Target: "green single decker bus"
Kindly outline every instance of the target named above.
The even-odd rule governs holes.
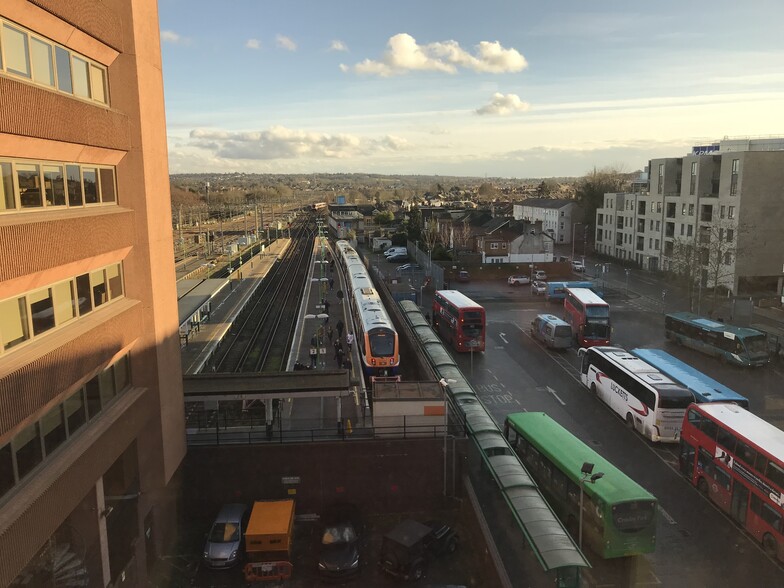
[[[579,524],[580,486],[584,487],[582,531],[584,543],[600,556],[606,559],[630,556],[653,552],[655,548],[657,516],[657,499],[638,484],[543,412],[520,412],[507,415],[504,428],[504,434],[521,459],[552,508],[574,537],[578,538]],[[592,476],[582,473],[585,463],[593,464]]]

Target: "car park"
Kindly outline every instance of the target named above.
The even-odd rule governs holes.
[[[531,280],[528,276],[517,275],[513,275],[508,277],[507,281],[510,286],[525,285],[529,284]]]
[[[407,519],[402,522],[383,537],[382,541],[379,565],[386,573],[401,579],[417,581],[426,576],[429,563],[446,554],[454,553],[458,545],[458,537],[455,531],[447,525],[436,521],[431,521],[423,524],[412,519]]]
[[[459,282],[466,283],[470,281],[470,275],[468,271],[463,270],[458,273],[457,280]]]
[[[359,573],[361,569],[362,547],[364,528],[357,508],[351,504],[339,504],[330,508],[324,518],[324,528],[322,533],[318,565],[319,576],[324,580],[342,581]]]
[[[573,272],[584,272],[585,270],[585,266],[583,262],[579,260],[573,260],[571,263]]]
[[[242,539],[246,529],[249,512],[247,506],[243,504],[225,504],[221,508],[207,535],[203,552],[203,558],[205,565],[211,568],[227,568],[232,567],[240,561],[242,548]]]
[[[543,270],[536,270],[534,274],[534,279],[540,281],[546,281],[547,279],[547,275],[545,271]]]
[[[547,290],[547,283],[543,281],[535,280],[531,285],[531,290],[533,294],[538,295],[544,295]]]

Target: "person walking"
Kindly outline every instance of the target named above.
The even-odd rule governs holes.
[[[342,290],[338,290],[337,293],[338,305],[341,305],[343,297],[343,292]]]
[[[330,304],[327,299],[323,299],[324,312],[327,314],[329,314],[329,310]]]
[[[343,335],[344,326],[344,323],[339,319],[336,325],[336,328],[338,336],[338,340],[339,342]]]
[[[334,278],[331,277],[329,280],[329,290],[331,291],[333,290],[334,282]]]
[[[349,353],[352,351],[352,345],[354,341],[354,337],[353,332],[349,331],[346,336],[347,349]]]
[[[317,367],[317,346],[312,343],[309,352],[310,363],[309,368],[313,369]]]
[[[331,325],[329,325],[327,331],[327,335],[330,342],[331,343],[332,343],[334,331]]]
[[[334,260],[332,260],[329,262],[330,272],[333,273],[334,271]]]
[[[342,348],[343,347],[339,347],[337,351],[337,354],[336,359],[338,368],[340,368],[343,366],[344,352]]]

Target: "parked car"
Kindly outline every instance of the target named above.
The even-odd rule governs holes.
[[[386,573],[405,580],[421,580],[426,574],[429,563],[442,555],[452,553],[458,548],[458,537],[456,532],[447,525],[436,521],[431,521],[424,524],[414,520],[409,519],[402,522],[383,537],[379,564]]]
[[[459,282],[466,283],[470,281],[470,275],[468,271],[462,270],[458,273],[457,280]]]
[[[397,267],[395,271],[399,274],[407,272],[412,272],[419,271],[422,269],[420,265],[413,263],[409,263]]]
[[[571,263],[573,272],[584,272],[585,270],[585,266],[583,262],[579,260],[573,260]]]
[[[532,293],[536,295],[542,295],[546,293],[547,289],[547,282],[537,280],[532,283],[531,288]]]
[[[364,529],[357,507],[352,504],[339,504],[330,508],[324,516],[324,524],[318,561],[318,569],[321,579],[342,581],[359,573],[361,564],[361,551]]]
[[[405,252],[401,253],[396,253],[391,255],[387,257],[387,261],[392,262],[404,262],[409,260],[409,255]]]
[[[221,508],[206,538],[203,555],[205,565],[212,568],[228,568],[237,564],[241,560],[242,539],[245,532],[250,512],[245,504],[225,504]]]
[[[407,248],[402,246],[393,246],[384,251],[384,256],[388,258],[391,256],[399,254],[407,254]]]
[[[534,274],[534,279],[537,280],[542,281],[546,281],[547,279],[547,275],[545,271],[543,270],[536,270]]]
[[[530,278],[527,276],[513,275],[508,277],[507,281],[509,285],[513,286],[522,285],[526,285],[530,283]]]

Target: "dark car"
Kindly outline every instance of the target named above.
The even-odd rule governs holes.
[[[332,507],[325,515],[318,562],[319,574],[322,580],[342,581],[359,573],[361,564],[361,544],[363,532],[363,527],[358,510],[354,505],[346,504],[340,504]]]
[[[414,520],[409,519],[402,522],[383,537],[379,564],[383,570],[393,576],[407,580],[419,580],[426,575],[429,563],[442,555],[455,552],[458,545],[458,537],[454,530],[447,525],[436,521],[431,521],[424,524]]]
[[[463,270],[458,273],[457,280],[458,282],[462,282],[465,283],[470,282],[470,275],[468,271]]]

